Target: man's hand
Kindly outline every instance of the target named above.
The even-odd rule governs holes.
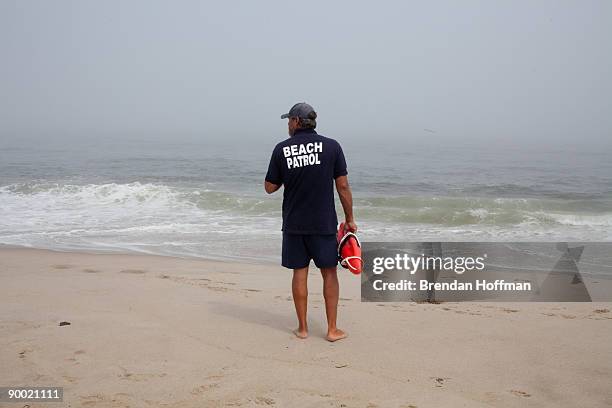
[[[356,233],[358,228],[355,222],[353,221],[345,221],[345,230],[347,230],[351,232]]]

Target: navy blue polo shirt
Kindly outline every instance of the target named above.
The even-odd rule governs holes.
[[[313,129],[298,129],[293,136],[277,144],[273,150],[265,180],[276,185],[284,185],[283,202],[282,210],[283,220],[282,230],[287,233],[304,234],[335,234],[337,230],[337,217],[334,201],[334,179],[348,174],[345,158],[341,146],[336,140],[320,135]]]

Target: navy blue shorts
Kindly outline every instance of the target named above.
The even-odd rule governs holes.
[[[315,263],[318,268],[326,268],[336,266],[338,261],[337,244],[337,238],[335,234],[320,235],[294,234],[283,232],[282,249],[282,266],[292,269],[296,269],[303,268],[309,265],[311,258]]]

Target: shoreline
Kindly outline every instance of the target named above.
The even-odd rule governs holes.
[[[250,265],[261,265],[276,266],[277,264],[269,260],[263,259],[258,260],[249,258],[242,258],[201,256],[167,254],[144,252],[145,251],[116,250],[76,249],[47,248],[39,247],[33,247],[22,245],[6,244],[0,243],[0,251],[7,249],[11,249],[36,250],[70,254],[101,255],[128,255],[173,258],[187,260],[197,260],[218,262],[235,263]],[[280,254],[279,259],[280,262]]]
[[[437,304],[397,303],[361,303],[359,278],[340,269],[339,327],[347,331],[350,337],[334,344],[324,340],[326,325],[320,273],[311,269],[309,276],[309,339],[299,340],[291,332],[296,326],[292,297],[290,271],[278,266],[134,254],[92,254],[34,249],[1,247],[0,252],[0,296],[3,306],[0,310],[0,372],[6,386],[64,386],[64,405],[78,407],[129,407],[152,406],[182,407],[257,406],[328,407],[513,407],[519,405],[539,407],[601,406],[612,403],[612,344],[612,303],[447,303]],[[49,404],[27,403],[33,408]],[[65,320],[71,325],[58,326]]]

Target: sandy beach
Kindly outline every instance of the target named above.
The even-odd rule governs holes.
[[[389,303],[360,303],[358,278],[341,270],[341,300],[339,326],[349,332],[349,338],[333,344],[324,340],[325,319],[319,271],[311,271],[309,281],[310,338],[299,341],[290,331],[295,328],[293,303],[290,294],[290,272],[276,265],[234,263],[144,255],[70,253],[18,248],[0,248],[0,299],[0,367],[3,386],[64,386],[64,407],[211,407],[224,406],[341,407],[600,407],[612,405],[612,314],[609,303],[445,303],[441,304]],[[29,407],[58,405],[28,403]]]
[[[150,1],[0,1],[0,400],[0,408],[506,408],[523,407],[612,408],[612,114],[612,52],[612,1],[468,1],[310,2],[297,6],[272,2]],[[338,266],[339,285],[333,270],[318,271],[341,261],[360,276]],[[62,401],[41,401],[55,387]],[[38,399],[23,398],[37,387]]]

